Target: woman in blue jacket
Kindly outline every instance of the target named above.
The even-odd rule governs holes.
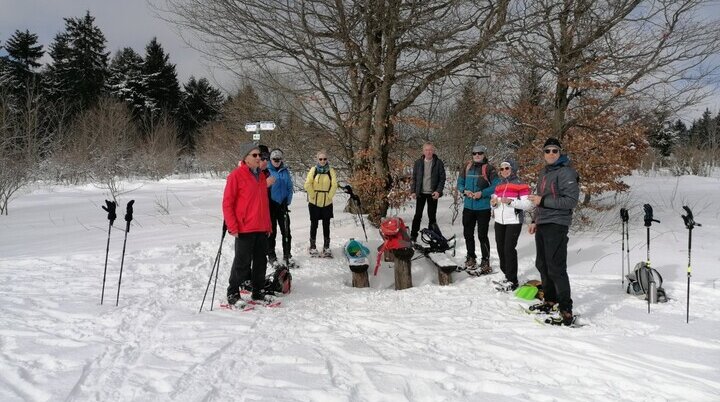
[[[271,162],[268,167],[271,177],[275,177],[275,181],[270,188],[270,209],[272,233],[269,238],[268,245],[268,261],[274,264],[278,261],[275,251],[277,228],[279,224],[282,240],[283,258],[286,266],[295,265],[291,258],[291,238],[289,213],[288,208],[292,201],[293,195],[293,186],[291,173],[284,162],[283,153],[280,149],[274,149],[270,154],[270,158]]]
[[[476,224],[479,239],[482,259],[479,266],[481,275],[492,272],[489,262],[490,252],[490,242],[488,237],[489,223],[491,215],[491,207],[490,203],[491,197],[499,180],[497,173],[494,167],[488,163],[486,155],[487,148],[481,145],[477,145],[472,148],[472,159],[460,173],[457,184],[457,189],[464,197],[464,206],[462,218],[464,236],[466,243],[467,255],[465,265],[467,269],[473,270],[478,268],[476,259],[474,233]]]

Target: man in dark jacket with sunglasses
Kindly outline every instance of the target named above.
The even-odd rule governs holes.
[[[528,197],[536,207],[533,220],[529,227],[529,233],[535,235],[536,251],[536,266],[541,276],[545,302],[531,307],[531,310],[538,310],[550,313],[558,309],[560,313],[558,317],[551,318],[553,324],[571,325],[573,321],[571,292],[567,268],[567,255],[568,233],[572,220],[572,213],[578,202],[579,196],[579,177],[577,171],[570,166],[570,161],[567,155],[562,153],[561,143],[555,138],[548,138],[543,146],[544,158],[546,165],[539,173],[536,192]]]

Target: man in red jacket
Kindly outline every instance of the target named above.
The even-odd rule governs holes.
[[[235,237],[235,255],[232,266],[227,292],[228,304],[235,304],[240,298],[240,286],[249,280],[252,286],[252,300],[269,300],[264,291],[267,259],[266,254],[268,243],[268,235],[271,231],[271,224],[269,210],[269,204],[266,177],[260,172],[261,152],[258,146],[252,143],[248,143],[241,146],[242,160],[238,167],[231,172],[227,179],[222,205],[224,218],[230,235]]]

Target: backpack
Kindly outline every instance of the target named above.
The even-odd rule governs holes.
[[[286,266],[281,266],[276,269],[274,273],[266,278],[266,282],[265,291],[271,291],[275,293],[281,293],[286,294],[291,292],[291,288],[292,276],[289,270]]]
[[[444,237],[437,226],[438,225],[433,225],[433,227],[426,228],[421,230],[421,238],[424,243],[428,245],[428,252],[444,252],[451,249],[450,240]]]
[[[656,285],[656,299],[660,302],[666,302],[667,298],[664,289],[662,288],[663,278],[655,268],[646,269],[646,262],[638,262],[633,271],[626,276],[629,282],[626,290],[628,294],[638,296],[647,295],[650,289],[651,276]]]
[[[486,162],[481,165],[481,176],[487,184],[487,186],[491,186],[491,180],[497,176],[497,172],[491,166],[490,175],[489,177],[488,170],[489,162]],[[471,170],[473,163],[472,161],[466,164],[465,173],[462,177],[467,177],[467,173]],[[478,180],[478,188],[483,189]]]

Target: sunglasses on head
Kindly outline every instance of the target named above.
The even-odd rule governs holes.
[[[508,171],[511,170],[511,167],[507,166],[505,167],[501,167],[500,169],[501,171],[508,170]]]
[[[325,158],[318,158],[319,161],[326,161],[329,159]]]
[[[484,155],[484,152],[472,152],[472,155]]]
[[[546,149],[543,151],[547,154],[551,154],[550,153],[556,154],[559,153],[559,149],[555,148],[550,148],[552,149]]]

